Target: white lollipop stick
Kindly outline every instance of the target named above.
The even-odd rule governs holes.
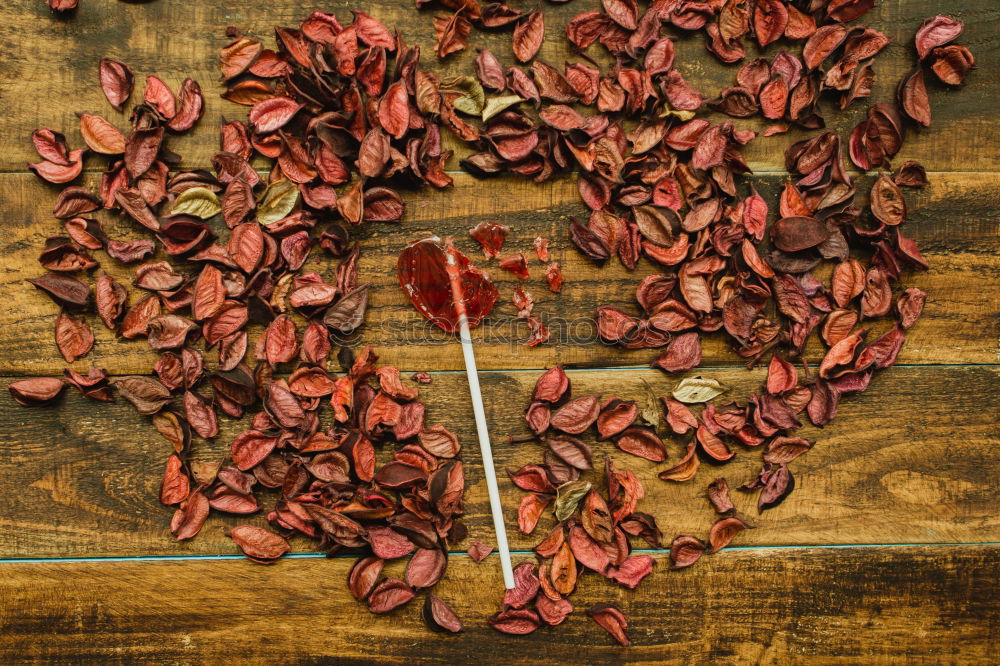
[[[465,306],[461,270],[457,257],[458,253],[449,237],[445,239],[443,245],[438,237],[431,237],[410,245],[404,253],[422,243],[431,243],[444,254],[444,266],[451,293],[453,306],[457,321],[478,436],[499,553],[505,588],[511,589],[515,587],[511,560],[487,425],[470,331],[469,321]],[[401,285],[417,308],[428,317],[426,308],[420,305],[421,298],[415,286],[408,283],[409,270],[404,270],[407,261],[413,261],[412,257],[401,254],[399,264]],[[447,331],[454,332],[454,326],[438,324]]]
[[[473,407],[490,504],[498,546],[504,583],[507,590],[515,587],[512,566],[501,503],[482,398],[471,337],[467,319],[464,313],[460,317],[460,338]]]

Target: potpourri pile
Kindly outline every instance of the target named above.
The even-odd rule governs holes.
[[[586,569],[633,589],[655,568],[652,556],[631,554],[630,536],[662,548],[657,520],[640,506],[644,491],[636,476],[607,456],[598,464],[584,436],[592,430],[624,452],[664,466],[658,477],[673,484],[692,480],[702,459],[723,464],[746,447],[762,450],[762,468],[742,489],[757,490],[761,512],[783,500],[795,486],[788,464],[815,444],[795,434],[805,418],[820,427],[834,419],[841,396],[866,390],[874,372],[891,366],[924,305],[924,291],[898,286],[906,270],[928,268],[914,242],[902,233],[908,210],[902,188],[927,184],[923,167],[909,161],[888,172],[909,131],[932,123],[926,80],[960,86],[975,64],[957,19],[935,15],[915,29],[916,68],[899,82],[896,100],[872,100],[864,119],[846,138],[824,129],[821,97],[843,110],[871,96],[875,60],[891,40],[862,21],[875,0],[660,0],[643,7],[632,0],[608,0],[573,17],[563,30],[579,57],[559,69],[536,57],[546,36],[545,11],[470,0],[439,0],[433,22],[438,60],[469,47],[476,29],[511,32],[513,65],[479,48],[474,72],[444,80],[422,65],[420,50],[364,11],[353,11],[350,23],[316,10],[295,28],[276,27],[273,48],[233,27],[220,57],[225,99],[248,108],[246,120],[223,121],[211,170],[180,170],[168,139],[192,129],[204,113],[200,84],[187,78],[176,91],[150,73],[140,99],[132,99],[136,75],[124,61],[102,58],[96,79],[114,109],[134,102],[125,131],[95,113],[79,113],[84,147],[71,147],[60,132],[40,128],[31,137],[41,160],[28,166],[43,180],[63,186],[52,210],[65,229],[47,240],[39,258],[47,272],[31,282],[59,305],[55,342],[67,363],[88,356],[95,344],[91,324],[106,326],[123,339],[143,339],[161,355],[149,375],[111,378],[101,369],[12,382],[10,393],[23,406],[51,404],[68,383],[96,401],[125,398],[171,443],[159,499],[176,510],[169,528],[178,540],[195,537],[212,511],[249,515],[261,510],[255,489],[273,488],[278,495],[266,516],[271,529],[245,523],[228,534],[251,560],[270,564],[289,551],[288,537],[305,534],[327,552],[360,551],[347,581],[351,593],[377,614],[400,607],[444,577],[449,544],[462,542],[464,477],[458,438],[443,425],[428,425],[418,390],[368,348],[338,353],[340,372],[330,372],[331,332],[347,336],[363,325],[369,287],[358,282],[359,245],[350,243],[350,228],[365,222],[398,222],[406,210],[397,185],[451,186],[441,128],[471,149],[459,163],[477,177],[514,173],[540,182],[573,173],[589,217],[568,220],[568,236],[579,252],[601,265],[614,257],[631,270],[643,256],[662,269],[637,283],[637,315],[602,306],[594,313],[601,338],[629,349],[657,349],[651,365],[672,374],[699,366],[702,336],[721,331],[750,365],[769,361],[766,384],[743,403],[710,404],[727,389],[715,380],[688,376],[657,403],[594,395],[572,397],[569,376],[557,365],[539,377],[524,418],[544,451],[541,461],[507,473],[525,494],[518,511],[519,530],[529,535],[550,508],[558,523],[535,548],[539,560],[520,563],[491,626],[518,635],[561,622],[575,609],[568,598]],[[774,203],[740,181],[750,170],[740,152],[757,134],[709,111],[738,119],[762,116],[769,137],[796,127],[818,131],[784,153],[790,179]],[[669,550],[673,569],[725,548],[750,523],[737,513],[721,476],[705,492],[719,517],[706,536],[676,535]],[[708,98],[676,70],[673,34],[703,32],[707,50],[723,64],[739,63],[733,85]],[[220,416],[250,419],[222,462],[211,465],[189,460],[193,437],[216,438]],[[520,279],[530,274],[523,249],[501,257],[507,226],[485,222],[469,231],[488,257]],[[626,616],[615,604],[596,604],[585,612],[622,644],[629,645]],[[459,632],[463,624],[445,601],[428,592],[423,617],[432,629]],[[511,299],[531,328],[530,347],[549,339],[530,293],[518,285]],[[97,213],[118,214],[151,232],[149,238],[126,240],[106,235]],[[540,236],[532,248],[553,293],[568,279]],[[79,184],[85,151],[108,157],[97,191]],[[134,269],[134,292],[100,269],[97,252]],[[882,170],[860,202],[844,154],[859,170]],[[340,260],[332,278],[304,268],[316,251]],[[816,330],[828,350],[810,366],[802,351]],[[410,556],[403,579],[382,576],[384,562]],[[664,436],[687,439],[684,456],[671,462]],[[825,260],[834,264],[829,285],[812,274]],[[468,551],[478,563],[492,548],[477,540]],[[48,0],[54,10],[76,9],[77,0]],[[896,322],[878,336],[870,325],[889,316]],[[395,447],[383,465],[376,462],[376,448]],[[746,49],[782,46],[750,60]],[[264,327],[251,342],[248,324]],[[432,383],[422,371],[412,382]]]

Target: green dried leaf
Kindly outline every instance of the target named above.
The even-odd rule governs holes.
[[[473,98],[468,96],[464,96],[455,99],[453,103],[454,109],[467,115],[478,116],[481,112],[483,107],[477,104]]]
[[[667,118],[671,116],[678,118],[681,122],[685,122],[695,117],[696,113],[695,111],[687,110],[678,110],[672,109],[668,103],[664,102],[664,110],[658,114],[658,118]]]
[[[673,393],[674,398],[681,402],[689,404],[704,403],[720,395],[729,389],[714,379],[705,379],[699,376],[682,380],[674,390]]]
[[[555,504],[555,515],[557,520],[561,522],[570,516],[575,512],[580,501],[585,497],[592,487],[592,483],[581,480],[577,480],[568,482],[560,486],[557,490],[557,496]]]
[[[516,95],[507,95],[505,96],[493,97],[488,99],[482,111],[482,119],[486,121],[510,107],[526,100]]]
[[[299,199],[299,191],[296,183],[290,180],[282,180],[268,186],[263,194],[257,210],[257,221],[264,225],[271,224],[287,217],[295,208]]]
[[[170,215],[184,214],[198,217],[202,219],[208,219],[218,214],[221,210],[221,204],[216,194],[208,188],[200,187],[194,187],[185,190],[178,195],[173,204],[170,211]]]
[[[452,104],[454,109],[468,115],[478,116],[482,113],[486,103],[485,92],[481,84],[474,76],[457,77],[444,83],[445,87],[465,93],[462,97],[456,98]]]

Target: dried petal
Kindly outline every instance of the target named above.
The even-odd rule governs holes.
[[[620,645],[625,646],[631,645],[627,632],[628,623],[624,614],[617,605],[606,603],[598,603],[587,610],[587,615],[591,617],[595,622],[611,634]]]

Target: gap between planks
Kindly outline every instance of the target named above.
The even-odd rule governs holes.
[[[1000,362],[988,363],[896,363],[891,368],[923,369],[978,368],[993,368],[1000,367]],[[567,372],[632,372],[651,369],[649,365],[603,366],[577,365],[571,363],[562,365]],[[478,369],[478,374],[514,374],[537,373],[544,371],[548,367],[528,368],[506,368]],[[690,373],[702,370],[720,371],[751,370],[744,364],[705,364],[691,370]],[[398,367],[401,374],[412,372],[426,371],[433,376],[438,375],[466,375],[466,370],[460,369],[426,370],[426,368],[415,368]],[[63,378],[63,374],[53,375],[9,374],[0,369],[0,383],[7,380],[14,381],[27,377],[54,377]],[[156,373],[118,373],[108,374],[108,377],[135,376],[140,375],[153,377]],[[766,365],[758,363],[755,367],[760,368]],[[286,372],[278,374],[287,375],[292,373]],[[335,369],[329,372],[339,372]]]
[[[248,559],[242,554],[201,554],[199,555],[152,555],[79,557],[75,556],[7,558],[0,558],[0,564],[63,563],[111,563],[134,562],[185,561],[229,561]],[[985,542],[904,543],[854,544],[803,544],[752,546],[728,546],[723,550],[732,551],[754,551],[820,549],[855,549],[945,547],[949,548],[966,547],[1000,546],[1000,542],[989,541]],[[281,557],[280,560],[295,559],[356,559],[360,554],[338,554],[330,556],[323,553],[291,553]],[[630,554],[666,555],[670,554],[670,549],[650,549],[632,549]],[[535,555],[533,550],[513,550],[509,552],[513,556],[524,556]],[[468,557],[466,551],[447,551],[448,557]]]
[[[531,184],[536,187],[542,187],[551,180],[539,184],[525,177],[518,177],[512,172],[505,172],[480,178],[469,172],[462,169],[447,169],[443,172],[450,175],[460,175],[473,177],[480,181],[485,182],[498,178],[508,177],[518,181]],[[931,176],[956,174],[961,175],[977,174],[988,175],[1000,174],[1000,169],[980,169],[965,169],[925,170],[929,180],[933,183]],[[744,179],[755,176],[796,176],[786,170],[760,169],[741,174]],[[889,170],[879,169],[873,169],[869,171],[861,171],[852,167],[844,170],[847,175],[857,178]],[[0,175],[37,175],[28,169],[14,169],[0,167]],[[81,174],[103,174],[105,170],[91,166],[82,168]],[[552,179],[577,175],[581,173],[575,170],[567,172],[557,172]],[[175,171],[189,171],[201,167],[189,165],[182,168],[178,167]],[[271,171],[267,169],[254,169],[260,175],[266,175]],[[425,189],[429,191],[434,188],[424,186],[420,189]],[[437,191],[447,191],[446,187]],[[64,185],[72,185],[72,181]]]

